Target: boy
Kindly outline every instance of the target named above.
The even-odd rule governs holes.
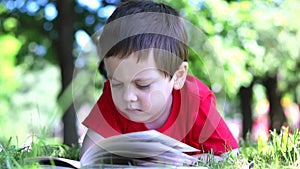
[[[216,109],[214,94],[208,87],[195,77],[187,74],[188,69],[188,65],[187,61],[188,57],[187,35],[183,21],[175,10],[168,6],[150,1],[140,1],[136,0],[121,4],[109,18],[97,43],[98,53],[103,59],[107,74],[108,80],[104,83],[103,93],[90,113],[83,123],[89,128],[84,140],[82,148],[82,155],[88,147],[102,139],[113,135],[153,129],[170,136],[202,151],[195,156],[206,159],[208,153],[214,152],[216,161],[225,153],[229,151],[237,151],[238,144],[232,135],[224,121]]]

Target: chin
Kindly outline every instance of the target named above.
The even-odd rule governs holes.
[[[134,118],[127,118],[130,119],[132,121],[139,123],[148,123],[149,120],[148,119]]]

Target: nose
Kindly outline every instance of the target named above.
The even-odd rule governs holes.
[[[132,102],[137,101],[137,97],[136,92],[133,87],[128,86],[124,91],[123,95],[123,99],[128,102]]]

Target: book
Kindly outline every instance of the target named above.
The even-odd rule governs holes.
[[[79,161],[61,158],[51,157],[39,157],[32,159],[39,162],[44,167],[53,165],[66,168],[167,168],[190,168],[190,167],[203,169],[207,167],[196,166],[198,159],[187,154],[189,152],[197,152],[199,150],[155,130],[150,130],[146,131],[136,132],[118,135],[106,138],[88,148]]]

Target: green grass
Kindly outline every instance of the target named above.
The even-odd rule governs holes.
[[[23,146],[20,148],[15,145],[11,144],[12,140],[12,138],[5,144],[0,144],[0,168],[6,169],[25,168],[40,168],[38,164],[36,163],[29,163],[25,161],[25,159],[30,158],[42,156],[49,156],[66,158],[75,160],[79,160],[79,152],[80,150],[78,146],[67,146],[62,144],[58,145],[47,145],[44,138],[36,138],[38,137],[34,138],[31,144],[27,146]]]
[[[300,167],[300,134],[297,129],[293,133],[289,133],[289,128],[284,128],[278,133],[275,131],[271,131],[271,137],[267,139],[259,138],[256,142],[248,140],[241,141],[240,153],[238,157],[231,156],[229,155],[223,162],[215,162],[211,160],[205,163],[200,161],[199,165],[208,167],[213,169],[248,168],[250,166],[255,169],[272,169],[276,168],[285,169],[295,169]],[[38,168],[38,164],[26,164],[24,159],[32,157],[43,156],[51,156],[60,157],[78,160],[79,158],[79,148],[75,146],[71,147],[63,145],[50,145],[46,143],[44,138],[34,138],[31,146],[29,146],[20,148],[11,144],[11,140],[4,144],[0,144],[0,168],[8,169],[13,168]]]
[[[278,134],[275,130],[271,132],[271,137],[268,139],[259,138],[257,142],[253,143],[254,142],[243,142],[241,149],[241,156],[247,159],[253,163],[255,168],[269,168],[271,169],[276,168],[287,169],[300,168],[300,134],[297,128],[293,133],[289,133],[289,128],[283,128]]]

